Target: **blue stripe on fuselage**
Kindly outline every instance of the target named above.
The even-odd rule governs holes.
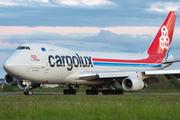
[[[146,64],[132,63],[117,63],[103,62],[93,62],[94,66],[107,66],[120,67],[162,67],[162,64]]]

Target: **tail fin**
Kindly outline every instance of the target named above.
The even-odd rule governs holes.
[[[170,47],[172,40],[173,33],[176,19],[177,12],[171,11],[170,11],[164,22],[159,30],[157,34],[147,51],[148,54],[166,54],[168,51]]]

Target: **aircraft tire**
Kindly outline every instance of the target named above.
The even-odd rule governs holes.
[[[111,94],[114,95],[116,94],[115,90],[111,90]]]
[[[107,95],[108,94],[108,90],[103,90],[103,95]]]
[[[86,91],[86,95],[91,95],[91,90],[87,89]]]
[[[65,95],[69,94],[69,91],[66,89],[65,88],[63,92],[64,94]]]
[[[121,93],[121,89],[120,91],[119,89],[115,91],[117,96],[118,95]]]
[[[33,95],[33,91],[31,89],[27,91],[28,95],[31,95],[29,96]]]
[[[73,91],[72,91],[75,96],[76,94],[76,90],[74,88]]]
[[[98,91],[96,89],[95,91],[95,95],[98,95]]]
[[[97,95],[98,93],[98,91],[96,90],[91,90],[91,94],[93,95]]]

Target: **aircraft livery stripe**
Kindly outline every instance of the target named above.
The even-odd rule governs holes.
[[[142,64],[128,63],[115,63],[101,62],[93,62],[93,65],[96,66],[111,66],[120,67],[118,66],[125,67],[162,67],[162,64]]]
[[[104,62],[119,63],[135,63],[150,64],[160,64],[166,56],[166,54],[162,54],[164,55],[149,55],[149,57],[144,59],[135,60],[131,60],[117,59],[112,59],[98,58],[92,58],[93,62]]]

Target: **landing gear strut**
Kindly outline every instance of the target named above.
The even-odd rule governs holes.
[[[68,84],[69,89],[64,89],[64,92],[63,90],[64,95],[71,95],[69,94],[73,95],[76,95],[76,90],[71,87],[73,86],[69,85]]]

